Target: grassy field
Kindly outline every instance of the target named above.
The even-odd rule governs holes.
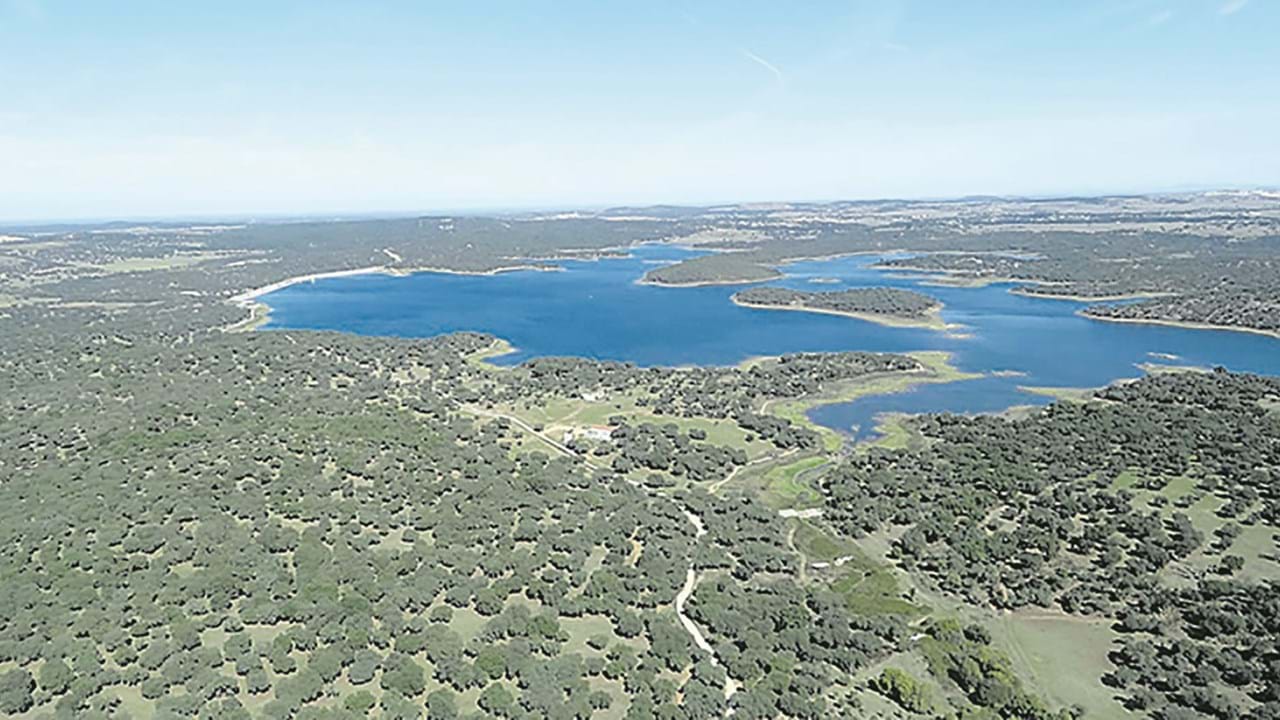
[[[1280,530],[1264,524],[1246,525],[1236,522],[1242,531],[1224,551],[1216,552],[1209,547],[1215,542],[1214,532],[1230,521],[1215,514],[1228,501],[1198,488],[1196,479],[1184,476],[1172,478],[1158,490],[1143,488],[1144,478],[1139,472],[1129,470],[1119,474],[1112,488],[1129,490],[1135,494],[1135,505],[1157,511],[1167,518],[1178,512],[1186,514],[1196,528],[1205,538],[1204,544],[1186,559],[1171,564],[1162,575],[1170,583],[1180,585],[1190,582],[1193,576],[1215,566],[1226,553],[1244,557],[1245,566],[1236,577],[1249,580],[1280,579],[1280,564],[1275,560],[1280,547]]]
[[[949,700],[954,700],[956,705],[963,705],[961,693],[955,687],[944,688],[929,671],[927,665],[919,654],[908,652],[899,652],[860,670],[855,676],[853,694],[862,704],[858,717],[886,720],[904,720],[922,718],[921,714],[908,712],[889,699],[868,687],[869,682],[887,668],[895,668],[906,672],[925,688],[932,702],[934,713],[944,718],[953,707]]]
[[[909,449],[914,450],[924,447],[927,442],[923,435],[910,425],[910,415],[898,413],[887,413],[876,417],[877,423],[874,429],[877,435],[874,439],[859,443],[855,449],[860,452],[865,452],[873,448],[879,448],[895,450]]]
[[[76,263],[71,267],[109,274],[170,270],[186,268],[206,261],[237,256],[237,253],[203,252],[191,252],[159,257],[136,257],[122,258],[102,263]]]
[[[1016,670],[1030,689],[1054,706],[1081,705],[1086,711],[1086,717],[1104,720],[1127,718],[1132,716],[1112,695],[1112,691],[1101,683],[1100,676],[1114,668],[1107,657],[1116,636],[1106,619],[1093,619],[1054,613],[1015,612],[1000,615],[986,623],[992,634],[994,642],[1010,656]]]
[[[728,419],[688,418],[654,414],[646,407],[637,403],[637,393],[622,393],[608,398],[555,398],[540,406],[501,404],[493,406],[492,412],[516,417],[537,428],[548,437],[559,441],[566,432],[590,427],[607,425],[610,418],[621,417],[633,425],[648,423],[659,425],[673,424],[683,431],[699,429],[706,433],[706,442],[743,450],[750,461],[777,454],[772,444],[755,436]]]
[[[797,526],[793,541],[797,551],[801,552],[809,562],[833,562],[838,558],[850,555],[858,551],[857,546],[851,542],[827,532],[810,521],[802,519],[794,520]]]
[[[805,479],[806,474],[826,464],[828,460],[824,455],[805,458],[789,464],[772,467],[764,474],[762,499],[773,508],[798,508],[813,507],[821,504],[822,499],[819,493]]]
[[[899,615],[911,621],[927,614],[928,610],[913,603],[906,599],[903,586],[899,581],[899,573],[886,562],[872,557],[862,550],[858,544],[828,531],[816,523],[805,519],[797,519],[791,545],[804,557],[804,563],[812,569],[806,573],[830,584],[831,588],[845,597],[851,610],[862,615]]]

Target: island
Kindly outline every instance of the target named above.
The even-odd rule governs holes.
[[[731,298],[735,304],[746,307],[776,310],[788,310],[840,315],[894,327],[916,327],[943,330],[948,327],[939,314],[943,304],[935,298],[918,292],[888,287],[866,287],[824,292],[809,292],[777,287],[755,287],[735,293]]]
[[[809,416],[822,405],[987,380],[1013,372],[962,370],[945,352],[789,352],[727,365],[665,367],[579,357],[536,357],[514,365],[487,362],[513,349],[494,336],[465,331],[417,339],[301,329],[244,332],[256,308],[251,290],[318,274],[424,269],[482,273],[702,233],[712,254],[653,271],[654,284],[762,282],[792,259],[909,247],[921,254],[903,263],[1023,281],[1064,295],[1177,294],[1115,307],[1163,320],[1270,329],[1280,288],[1280,245],[1260,239],[1280,235],[1274,201],[1240,194],[1066,201],[895,202],[719,208],[626,208],[556,217],[429,217],[212,226],[182,223],[3,229],[0,259],[0,556],[0,717],[469,718],[672,718],[959,717],[994,719],[1279,717],[1280,378],[1150,363],[1143,376],[1096,389],[1027,387],[1058,402],[1009,415],[881,414],[878,437],[860,443]],[[782,309],[920,319],[941,306],[930,296],[878,287],[809,294],[763,286],[737,295]],[[1191,365],[1171,343],[1150,357]]]
[[[754,262],[741,253],[719,253],[711,255],[696,257],[673,264],[660,267],[648,271],[639,282],[645,284],[672,286],[692,286],[744,284],[767,281],[781,277],[782,273],[776,269]]]

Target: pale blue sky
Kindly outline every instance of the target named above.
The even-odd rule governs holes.
[[[746,2],[191,2],[0,0],[0,220],[236,214],[320,213],[733,201],[1117,192],[1280,184],[1280,2],[1273,0],[988,1]]]

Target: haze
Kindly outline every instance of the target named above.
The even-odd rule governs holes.
[[[374,4],[318,3],[104,3],[0,1],[0,159],[0,221],[233,214],[340,213],[758,200],[949,196],[986,193],[1033,195],[1275,185],[1280,162],[1278,4],[1254,0],[1055,3],[994,2],[961,9],[942,2],[772,3],[646,3],[616,8],[594,3]]]

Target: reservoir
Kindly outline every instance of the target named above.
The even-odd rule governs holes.
[[[916,290],[942,300],[944,321],[965,326],[954,332],[890,327],[851,318],[813,313],[747,308],[734,305],[729,297],[749,284],[664,288],[635,282],[650,268],[700,254],[674,245],[645,245],[631,249],[627,257],[558,262],[563,272],[524,270],[484,276],[421,272],[405,276],[374,274],[329,278],[289,286],[260,298],[272,308],[267,329],[317,329],[383,336],[424,337],[458,331],[482,331],[508,340],[517,350],[492,362],[510,365],[534,357],[567,355],[665,366],[734,364],[749,357],[797,352],[942,350],[952,353],[952,363],[962,370],[987,374],[981,379],[921,386],[913,391],[814,408],[813,421],[863,439],[872,432],[876,415],[888,412],[993,412],[1017,405],[1048,403],[1048,397],[1019,390],[1019,386],[1092,387],[1142,375],[1141,363],[1211,366],[1265,374],[1280,374],[1280,338],[1251,333],[1097,321],[1076,315],[1084,303],[1011,294],[1010,283],[973,287],[938,286],[928,277],[872,269],[881,256],[866,255],[798,262],[781,267],[787,276],[763,284],[821,292],[874,285]]]

